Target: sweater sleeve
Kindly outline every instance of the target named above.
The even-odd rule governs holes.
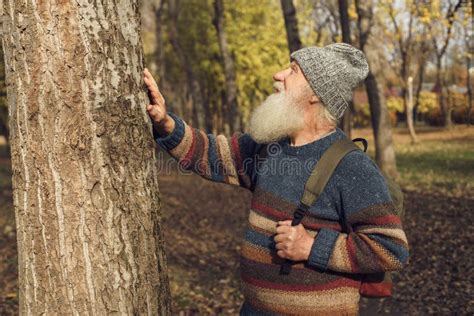
[[[339,207],[346,215],[347,221],[353,230],[348,234],[325,228],[320,230],[316,236],[310,254],[308,263],[320,269],[351,273],[369,273],[399,270],[408,262],[409,252],[407,239],[384,178],[376,165],[365,153],[356,151],[349,154],[341,161],[333,176],[340,195]]]
[[[189,125],[183,120],[172,112],[167,112],[175,121],[175,127],[173,131],[164,137],[160,137],[154,130],[154,137],[159,146],[168,152],[173,158],[177,160],[181,169],[189,170],[211,181],[220,182],[244,187],[250,189],[252,185],[254,161],[254,156],[261,145],[257,144],[247,133],[236,132],[231,136],[207,134],[200,130]]]

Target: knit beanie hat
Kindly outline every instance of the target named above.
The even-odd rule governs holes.
[[[334,43],[323,47],[308,47],[295,51],[291,55],[291,60],[296,60],[303,72],[313,91],[320,99],[334,117],[338,119],[342,116],[352,98],[353,90],[368,76],[369,67],[364,53],[358,49],[346,43]]]

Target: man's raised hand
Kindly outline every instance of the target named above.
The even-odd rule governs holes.
[[[157,84],[153,77],[146,67],[143,72],[144,74],[144,81],[148,89],[149,101],[151,103],[146,106],[146,109],[150,117],[155,128],[159,134],[164,136],[172,131],[174,127],[174,120],[167,114],[165,102],[164,98],[160,92]]]

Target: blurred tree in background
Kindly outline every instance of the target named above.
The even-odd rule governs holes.
[[[459,11],[463,2],[462,0],[458,0],[454,2],[450,1],[431,1],[428,6],[425,7],[425,14],[426,22],[430,30],[432,43],[433,43],[436,60],[436,81],[435,85],[439,96],[440,109],[444,117],[444,125],[449,128],[452,124],[451,117],[451,111],[447,102],[445,88],[447,84],[446,80],[443,76],[443,58],[446,53],[453,34],[453,26],[457,19],[456,13]]]
[[[0,44],[0,136],[5,137],[5,140],[8,141],[9,134],[8,121],[8,114],[7,99],[5,81],[5,66],[4,59],[3,48]]]

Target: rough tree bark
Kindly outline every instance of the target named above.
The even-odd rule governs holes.
[[[213,20],[217,33],[219,45],[224,71],[226,83],[226,101],[228,117],[227,118],[230,128],[230,133],[237,131],[239,129],[240,117],[238,110],[237,97],[237,91],[236,76],[234,62],[228,47],[226,33],[224,27],[224,5],[223,0],[215,0],[214,3],[215,16]]]
[[[350,32],[350,21],[348,11],[348,5],[347,0],[338,0],[338,4],[340,21],[342,33],[343,42],[348,44],[352,44]],[[340,124],[341,127],[348,137],[351,138],[351,111],[353,107],[352,101],[351,101],[348,108],[345,112]]]
[[[281,0],[281,4],[284,17],[285,24],[287,36],[288,44],[290,52],[291,53],[302,48],[302,44],[299,35],[298,30],[298,26],[296,14],[296,10],[292,0]]]
[[[0,1],[0,13],[3,23],[2,43],[5,51],[7,88],[10,119],[14,202],[17,231],[19,270],[19,311],[21,315],[103,315],[108,314],[147,315],[166,315],[170,313],[170,296],[160,220],[160,201],[151,126],[144,107],[147,97],[142,79],[143,57],[137,1],[122,1],[120,7],[111,2],[80,2]]]
[[[370,70],[368,76],[365,81],[366,91],[368,96],[373,130],[375,142],[376,161],[381,170],[386,174],[396,178],[399,176],[396,165],[396,157],[392,142],[392,131],[384,94],[384,79],[377,50],[372,47],[368,47],[369,40],[374,41],[374,39],[371,35],[371,30],[374,26],[373,5],[373,1],[361,1],[357,0],[355,1],[358,18],[357,25],[358,25],[360,48],[366,55],[369,65]]]

